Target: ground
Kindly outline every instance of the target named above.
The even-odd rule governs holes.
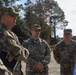
[[[53,57],[53,53],[51,53],[51,61],[49,65],[49,75],[60,75],[60,74],[59,71],[60,73],[59,64],[57,64]]]

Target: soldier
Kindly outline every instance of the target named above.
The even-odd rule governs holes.
[[[60,73],[61,71],[60,75],[73,75],[74,68],[75,62],[74,54],[73,56],[75,49],[76,51],[75,45],[76,47],[76,43],[73,39],[72,41],[72,30],[70,29],[65,29],[64,31],[64,35],[63,40],[56,45],[53,51],[54,57],[57,63],[60,64]]]
[[[25,63],[26,62],[26,58],[29,54],[29,52],[27,51],[28,50],[21,46],[21,44],[19,42],[18,38],[17,37],[11,30],[11,28],[15,25],[16,21],[16,19],[19,13],[15,11],[13,7],[8,6],[4,7],[0,7],[0,19],[1,23],[0,28],[0,52],[4,51],[5,49],[5,54],[7,50],[8,53],[6,57],[6,60],[7,58],[10,63],[13,59],[11,58],[15,58],[16,61],[17,59],[19,63],[18,64],[15,68],[15,71],[12,70],[8,68],[8,65],[7,68],[12,71],[14,75],[22,75],[20,65],[21,67],[20,63],[21,65],[21,61],[22,59]],[[2,54],[3,53],[0,53],[0,58]],[[6,64],[5,67],[7,65],[5,61],[4,64]],[[9,66],[12,67],[12,65]]]
[[[51,55],[50,54],[51,50],[50,52],[50,48],[47,42],[44,40],[40,38],[39,38],[41,30],[41,26],[37,24],[35,24],[31,26],[31,31],[30,29],[32,36],[32,37],[28,39],[23,42],[23,46],[29,50],[29,56],[26,61],[26,75],[48,75],[48,65],[50,62]]]

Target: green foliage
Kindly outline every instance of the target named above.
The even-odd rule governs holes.
[[[18,0],[0,0],[0,6],[4,6],[13,5],[16,1],[20,1]]]
[[[47,22],[46,21],[47,18],[51,16],[49,15],[50,13],[51,14],[50,10],[52,9],[56,12],[54,13],[61,14],[60,19],[61,17],[60,21],[62,21],[65,17],[64,13],[60,7],[58,5],[56,1],[52,0],[36,0],[36,4],[32,3],[31,0],[27,0],[27,3],[26,1],[24,8],[22,4],[20,5],[15,5],[15,3],[16,1],[20,1],[21,0],[0,0],[0,7],[3,6],[11,5],[12,6],[18,11],[19,11],[23,10],[25,14],[24,13],[24,17],[23,19],[20,15],[17,19],[17,22],[15,26],[12,28],[13,32],[15,32],[19,38],[19,39],[22,44],[23,40],[24,40],[30,37],[30,33],[28,27],[29,29],[31,25],[36,24],[36,23],[41,25],[42,28],[41,37],[49,42],[50,40],[51,33],[53,33],[53,27],[48,26]],[[47,12],[49,13],[48,15]]]
[[[27,3],[25,3],[27,7],[26,6],[25,16],[24,20],[25,20],[29,28],[30,28],[31,25],[36,24],[36,23],[41,25],[42,28],[41,37],[49,42],[51,40],[49,38],[51,37],[51,33],[54,31],[52,31],[53,29],[52,28],[54,27],[47,26],[47,24],[46,20],[50,15],[49,14],[53,13],[49,11],[49,10],[53,9],[55,11],[54,13],[56,13],[59,17],[59,21],[62,21],[65,17],[64,13],[60,7],[58,6],[57,2],[52,0],[53,1],[48,0],[42,1],[44,0],[37,0],[36,4],[34,4],[31,2],[29,3],[30,0],[27,0]],[[32,7],[31,5],[32,3]],[[55,8],[53,8],[53,7],[54,7]],[[48,14],[47,13],[48,11]],[[60,14],[62,15],[59,15]],[[60,27],[60,26],[59,25],[59,27]],[[47,35],[47,36],[46,37],[46,35]]]
[[[45,24],[42,28],[41,33],[41,38],[45,39],[50,45],[50,42],[51,30],[50,26],[46,25]]]
[[[23,19],[19,19],[21,18],[19,17],[18,16],[17,23],[12,29],[12,30],[18,37],[21,43],[23,43],[23,40],[25,40],[29,38],[30,37],[30,33],[28,28],[27,28],[25,23],[24,23]]]

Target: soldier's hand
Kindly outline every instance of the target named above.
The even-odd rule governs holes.
[[[9,62],[13,61],[13,57],[9,54],[7,54],[6,58]]]
[[[42,63],[41,62],[37,62],[35,65],[37,69],[41,72],[45,71],[44,70],[44,67]]]

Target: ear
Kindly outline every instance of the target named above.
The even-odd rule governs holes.
[[[1,19],[1,22],[4,23],[7,19],[6,15],[3,15]]]
[[[7,20],[8,15],[4,15],[1,17],[5,20]]]

